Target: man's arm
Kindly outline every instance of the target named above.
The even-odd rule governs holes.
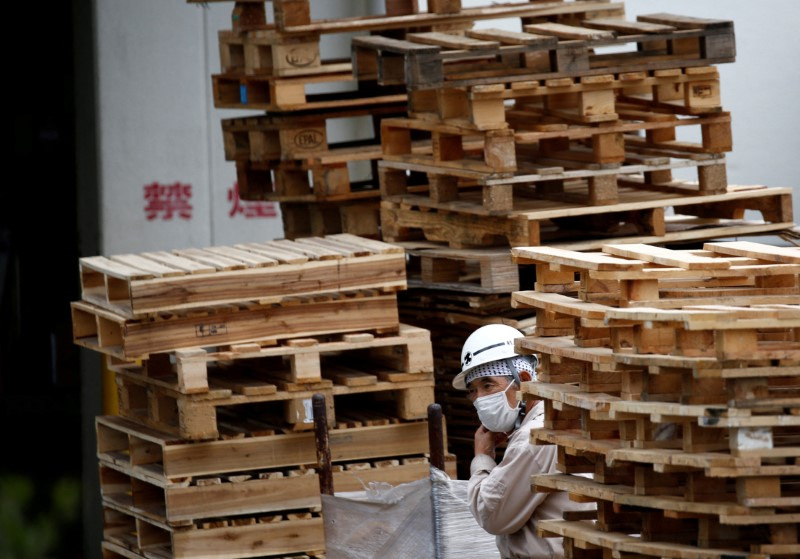
[[[503,460],[498,465],[488,454],[476,454],[471,464],[471,475],[468,485],[468,494],[471,510],[478,523],[488,532],[494,534],[506,534],[515,532],[525,524],[536,509],[546,499],[547,493],[534,493],[531,489],[531,475],[554,471],[557,447],[553,445],[532,445],[528,438],[528,430],[524,430],[515,436],[505,451]],[[476,452],[478,443],[478,433],[476,433]]]

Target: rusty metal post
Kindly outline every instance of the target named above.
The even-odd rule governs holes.
[[[324,394],[317,393],[312,396],[312,403],[317,459],[320,490],[321,494],[334,495],[331,461],[331,457],[328,433],[326,403]]]
[[[445,468],[444,443],[443,438],[443,424],[442,420],[443,416],[441,406],[436,403],[428,405],[428,423],[429,443],[430,461],[431,465],[443,471]]]

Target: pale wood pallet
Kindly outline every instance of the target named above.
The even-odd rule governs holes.
[[[165,433],[117,416],[96,416],[95,421],[97,436],[97,457],[105,463],[124,468],[128,474],[161,483],[178,484],[187,483],[200,478],[309,465],[313,467],[318,464],[314,436],[311,432],[259,435],[211,441],[190,441],[169,433]],[[338,463],[416,456],[428,453],[428,425],[425,419],[370,426],[331,428],[329,434],[333,462]]]
[[[548,245],[581,250],[597,249],[617,238],[618,242],[663,244],[784,231],[793,227],[791,208],[792,192],[790,188],[730,185],[726,193],[698,195],[697,186],[681,181],[673,181],[674,192],[649,191],[638,188],[618,188],[619,202],[611,205],[590,206],[580,203],[534,199],[515,200],[515,210],[498,215],[492,215],[482,207],[482,193],[459,193],[461,199],[450,202],[434,202],[429,197],[409,195],[381,201],[381,230],[384,240],[391,242],[412,240],[421,234],[427,241],[444,242],[455,248],[486,246],[505,246],[518,247]],[[761,212],[763,220],[743,219],[748,210]]]
[[[397,332],[399,327],[396,293],[384,294],[374,292],[355,291],[315,297],[288,299],[272,305],[242,304],[179,312],[159,313],[155,319],[130,319],[86,302],[71,302],[74,344],[126,361],[146,358],[151,354],[177,350],[295,338],[338,333],[359,332]]]
[[[100,490],[103,501],[161,523],[176,527],[190,525],[197,520],[301,510],[321,511],[321,504],[319,486],[319,476],[314,467],[292,467],[275,470],[247,472],[239,474],[208,476],[181,483],[170,483],[144,476],[124,466],[100,460]],[[334,486],[340,491],[357,491],[370,482],[382,482],[396,485],[424,478],[429,474],[430,464],[425,456],[411,456],[400,459],[379,459],[333,465]],[[455,473],[455,456],[446,455],[446,468],[451,475]]]
[[[324,553],[325,545],[323,521],[320,512],[289,512],[227,519],[200,521],[190,527],[174,527],[160,523],[104,499],[103,504],[103,539],[118,549],[127,549],[138,555],[149,557],[168,557],[236,559],[303,553],[315,555]]]
[[[312,237],[192,249],[85,257],[79,259],[82,300],[126,317],[133,318],[155,313],[210,307],[235,303],[253,302],[267,304],[294,296],[315,295],[356,289],[405,289],[405,259],[402,249],[394,245],[349,234],[332,234],[324,237]]]
[[[389,380],[377,380],[381,375],[377,367],[365,369],[355,367],[333,370],[342,374],[369,376],[364,370],[375,371],[374,382],[367,384],[337,384],[329,378],[314,384],[273,384],[246,380],[240,394],[235,371],[228,384],[231,388],[212,388],[208,392],[185,395],[148,382],[139,375],[125,375],[125,369],[116,368],[116,379],[119,390],[119,415],[153,428],[193,440],[243,437],[253,431],[272,433],[313,430],[314,426],[311,404],[313,396],[318,393],[326,397],[328,424],[333,425],[379,425],[427,417],[427,406],[434,402],[434,384],[432,374],[417,373],[396,378],[391,377],[392,371],[387,372]]]
[[[352,40],[354,72],[362,80],[374,79],[381,84],[404,84],[409,90],[472,86],[506,81],[585,76],[611,73],[721,64],[735,61],[735,42],[732,21],[704,19],[661,13],[638,16],[635,22],[617,18],[594,18],[567,26],[562,23],[542,22],[524,25],[522,33],[497,30],[468,30],[462,33],[409,33],[401,40],[379,36],[357,37]],[[638,47],[634,53],[626,50],[631,42]],[[609,47],[620,49],[608,53]]]
[[[275,340],[259,343],[231,344],[227,346],[190,350],[177,350],[154,354],[139,364],[123,362],[111,365],[111,368],[174,392],[185,394],[207,393],[212,386],[217,394],[224,388],[228,395],[235,393],[249,395],[274,393],[279,385],[284,389],[301,390],[330,378],[343,386],[362,386],[384,381],[413,380],[413,376],[433,372],[433,359],[429,332],[425,329],[400,323],[398,331],[375,334],[368,332],[337,333],[321,336]],[[363,362],[374,366],[374,371],[359,372],[354,368]]]

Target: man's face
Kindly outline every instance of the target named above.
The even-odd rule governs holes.
[[[489,376],[487,377],[480,377],[470,382],[467,387],[468,391],[468,398],[473,403],[477,398],[505,390],[512,381],[508,377],[502,376]],[[515,404],[511,400],[514,396],[513,390],[509,390],[506,394],[510,405]]]

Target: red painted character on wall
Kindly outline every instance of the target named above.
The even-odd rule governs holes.
[[[188,220],[192,218],[192,185],[178,182],[166,185],[154,182],[144,186],[145,213],[148,220],[159,218],[163,220],[171,220],[175,214],[181,219]]]
[[[231,207],[229,213],[229,217],[234,217],[237,215],[243,215],[246,219],[257,218],[277,218],[277,211],[274,202],[250,201],[243,201],[240,199],[238,182],[235,182],[233,186],[228,189],[227,197],[229,202],[231,202]]]

